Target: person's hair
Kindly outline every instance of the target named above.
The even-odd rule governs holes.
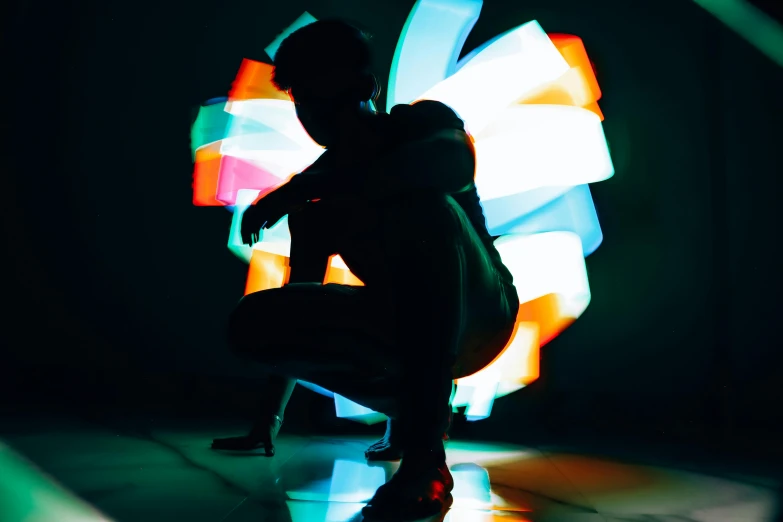
[[[312,23],[297,30],[284,39],[277,51],[274,58],[273,82],[278,89],[285,91],[302,84],[317,75],[331,71],[339,70],[341,75],[348,76],[370,74],[371,56],[369,41],[371,37],[368,33],[340,20],[323,20]]]

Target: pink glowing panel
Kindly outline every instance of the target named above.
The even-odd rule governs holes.
[[[239,190],[244,189],[263,191],[270,189],[280,184],[282,180],[262,168],[242,159],[231,156],[223,156],[220,166],[220,172],[218,178],[216,199],[226,205],[232,206],[236,204],[237,195]]]

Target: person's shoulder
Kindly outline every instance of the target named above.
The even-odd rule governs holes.
[[[447,105],[441,102],[433,100],[421,100],[408,105],[404,104],[398,105],[391,109],[390,114],[397,123],[418,131],[434,131],[448,129],[453,129],[464,130],[464,123],[454,110]]]
[[[335,155],[333,151],[326,149],[311,165],[305,168],[302,172],[315,171],[323,169],[328,169],[334,167],[335,163]]]

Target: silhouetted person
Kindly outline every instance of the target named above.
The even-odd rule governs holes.
[[[367,102],[377,96],[377,82],[369,70],[370,49],[363,33],[340,21],[319,21],[297,31],[284,40],[275,58],[274,83],[291,96],[301,123],[313,139],[327,150],[311,167],[264,196],[246,211],[242,220],[243,242],[254,244],[261,228],[269,228],[288,213],[291,236],[291,278],[287,286],[246,295],[230,317],[230,343],[236,354],[256,360],[281,377],[265,404],[267,418],[281,417],[295,378],[311,382],[389,416],[394,445],[402,455],[402,464],[390,481],[379,489],[364,511],[369,516],[401,518],[433,515],[450,503],[453,481],[447,467],[442,437],[449,423],[452,381],[484,368],[503,350],[513,332],[519,303],[510,272],[505,268],[488,232],[474,183],[475,157],[472,142],[458,116],[448,106],[432,101],[396,106],[387,114],[373,112]],[[322,284],[330,256],[338,253],[365,287]],[[280,422],[269,421],[268,439],[275,435]]]

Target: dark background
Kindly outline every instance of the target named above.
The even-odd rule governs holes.
[[[225,248],[231,215],[224,209],[192,206],[189,130],[194,110],[205,99],[226,94],[243,57],[267,61],[263,48],[306,9],[318,18],[340,15],[374,31],[378,75],[385,86],[394,49],[413,0],[253,1],[195,2],[106,0],[102,2],[14,3],[3,25],[4,146],[2,208],[3,219],[2,408],[7,412],[44,407],[96,411],[136,411],[172,415],[249,413],[258,370],[242,366],[227,351],[223,330],[228,313],[243,291],[246,267]],[[531,386],[497,402],[491,418],[463,429],[481,436],[519,441],[534,435],[593,434],[772,448],[781,435],[783,388],[778,330],[783,292],[779,261],[783,70],[691,1],[551,0],[544,2],[487,0],[463,53],[501,32],[536,18],[547,31],[582,36],[603,90],[604,127],[616,167],[616,176],[592,187],[606,241],[587,261],[593,300],[583,317],[542,351],[542,377]],[[295,394],[290,414],[305,429],[353,429],[354,424],[335,420],[330,401],[303,390]]]

